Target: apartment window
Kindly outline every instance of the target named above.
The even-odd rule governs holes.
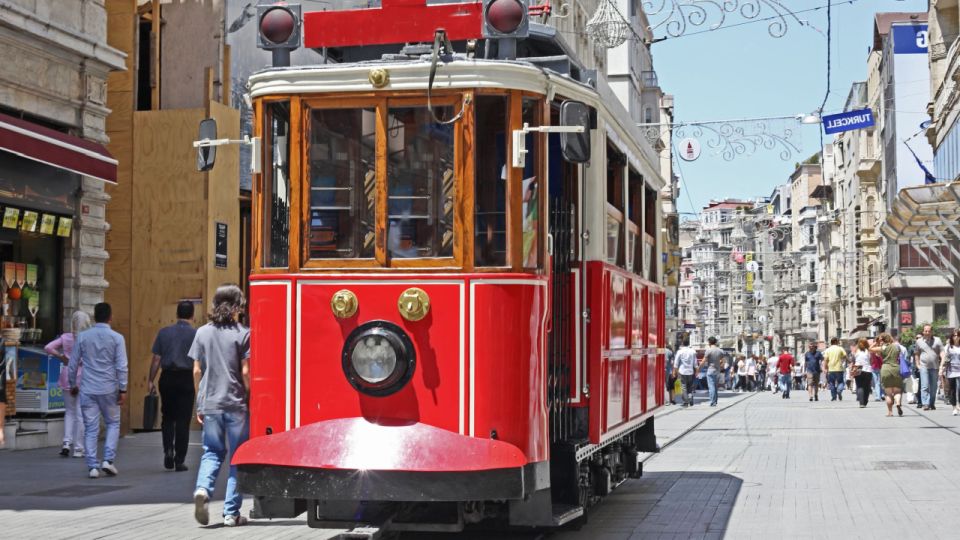
[[[807,230],[807,243],[812,246],[815,242],[814,226],[809,226]]]
[[[815,301],[810,300],[809,304],[810,316],[810,320],[811,322],[816,321],[816,306]]]
[[[933,321],[945,320],[949,321],[949,304],[944,302],[938,302],[934,303],[933,310]]]
[[[809,279],[810,283],[816,283],[816,274],[815,263],[810,261],[809,266]]]

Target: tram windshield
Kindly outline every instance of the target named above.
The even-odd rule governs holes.
[[[545,174],[543,135],[527,134],[527,160],[524,168],[512,168],[507,165],[509,133],[523,122],[536,127],[543,121],[543,99],[517,91],[475,93],[449,93],[432,96],[432,111],[423,96],[293,97],[286,101],[267,101],[263,105],[264,154],[266,165],[259,186],[261,240],[257,266],[262,269],[337,268],[405,268],[424,267],[535,270],[542,266],[542,180]]]

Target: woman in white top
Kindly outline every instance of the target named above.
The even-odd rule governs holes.
[[[856,393],[860,408],[864,408],[868,403],[871,390],[873,377],[871,363],[871,355],[869,351],[869,343],[865,338],[861,338],[858,342],[853,365],[855,366],[854,370],[859,369],[860,373],[854,377],[856,384]]]
[[[747,381],[747,391],[753,391],[756,377],[757,369],[757,363],[755,357],[755,355],[751,355],[746,361]]]
[[[950,338],[944,352],[940,368],[940,373],[947,381],[948,400],[953,406],[953,416],[960,415],[960,330],[956,330]]]
[[[739,393],[747,389],[747,374],[746,363],[743,356],[739,356],[736,364],[737,382],[736,386]]]

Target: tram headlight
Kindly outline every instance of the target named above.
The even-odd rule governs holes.
[[[415,367],[415,352],[411,340],[400,327],[385,321],[372,321],[358,327],[349,335],[343,349],[342,360],[344,372],[350,384],[359,391],[374,396],[387,396],[399,390],[412,378]]]

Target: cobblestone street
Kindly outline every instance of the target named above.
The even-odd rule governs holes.
[[[717,410],[699,403],[694,409],[668,408],[657,421],[662,454],[647,457],[643,479],[627,482],[592,512],[582,529],[495,536],[499,538],[548,538],[557,540],[651,538],[890,538],[895,537],[954,538],[960,525],[954,502],[960,497],[960,470],[952,462],[960,437],[960,418],[950,416],[948,409],[924,412],[908,407],[903,418],[885,418],[882,404],[874,402],[861,411],[853,400],[810,402],[798,391],[789,402],[768,394],[723,394]],[[338,532],[307,529],[304,520],[253,521],[249,527],[227,530],[218,524],[204,530],[194,523],[189,499],[199,454],[198,444],[191,447],[190,473],[165,472],[160,466],[159,433],[129,435],[121,441],[118,478],[87,480],[81,460],[56,458],[56,449],[0,453],[4,477],[0,498],[0,520],[5,538],[329,538]],[[460,535],[434,535],[430,538],[487,538],[490,534],[472,533]],[[211,506],[211,516],[219,516],[222,491]]]

